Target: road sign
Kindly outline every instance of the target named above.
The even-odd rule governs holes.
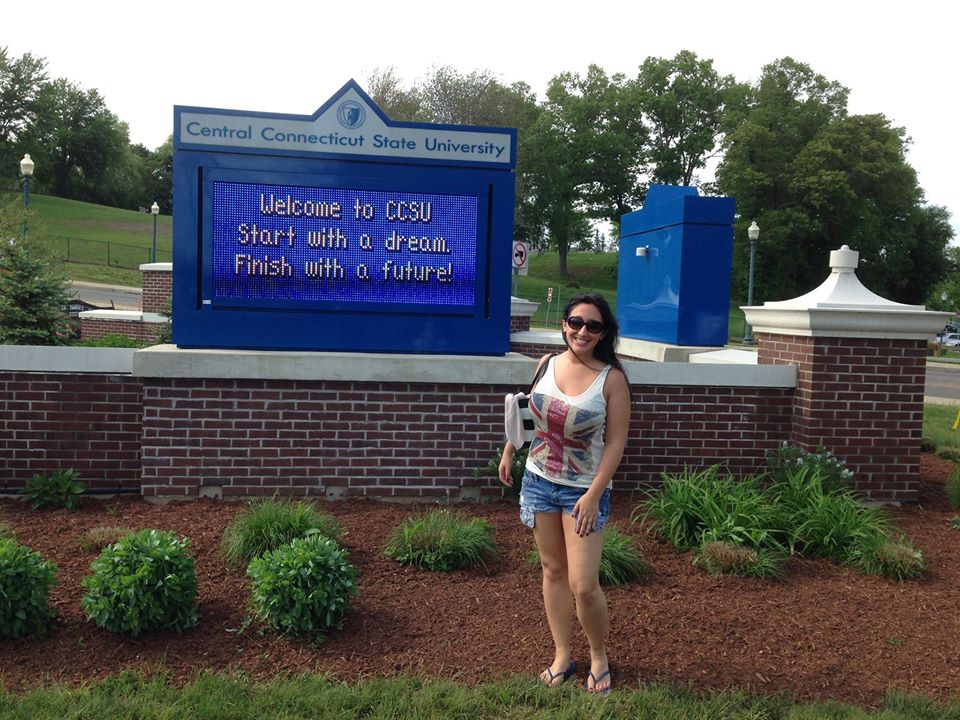
[[[512,261],[512,267],[515,273],[526,276],[528,271],[529,244],[523,242],[515,242],[513,246]]]

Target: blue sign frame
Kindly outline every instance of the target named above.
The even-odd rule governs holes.
[[[299,116],[188,107],[175,107],[174,162],[174,342],[180,347],[499,355],[509,351],[510,274],[517,132],[511,129],[392,122],[352,80],[312,115]]]

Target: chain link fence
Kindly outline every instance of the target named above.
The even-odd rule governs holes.
[[[48,238],[48,245],[53,256],[62,262],[99,265],[121,268],[136,269],[142,264],[152,262],[150,247],[136,246],[113,242],[61,236]],[[172,262],[172,254],[170,250],[162,250],[158,248],[156,262]]]

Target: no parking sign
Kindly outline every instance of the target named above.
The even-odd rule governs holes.
[[[527,243],[518,241],[513,244],[512,261],[512,265],[513,271],[517,274],[526,276],[528,272],[529,245]]]

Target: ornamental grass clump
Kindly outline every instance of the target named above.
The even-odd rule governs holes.
[[[148,631],[165,630],[182,631],[196,624],[198,618],[196,596],[197,585],[194,560],[188,553],[189,541],[174,534],[153,529],[145,529],[125,537],[106,547],[91,565],[92,574],[83,579],[82,584],[86,591],[80,602],[89,620],[110,631],[127,633],[136,636]]]
[[[881,575],[899,582],[918,578],[927,570],[923,552],[916,548],[904,536],[896,539],[885,536],[869,538],[857,544],[849,554],[849,564],[866,574]]]
[[[616,586],[634,582],[644,582],[653,576],[653,568],[636,546],[632,538],[624,533],[614,524],[610,523],[604,528],[603,545],[600,563],[600,584],[608,586]]]
[[[84,484],[79,480],[79,475],[72,469],[56,471],[49,476],[38,473],[34,475],[20,492],[35,510],[44,507],[51,507],[72,509],[76,507],[85,488]]]
[[[490,525],[482,519],[464,519],[458,514],[442,508],[418,517],[410,517],[392,531],[385,553],[398,562],[436,571],[449,571],[481,565],[486,567],[486,563],[497,557],[497,550]]]
[[[39,554],[9,538],[0,539],[0,636],[14,639],[44,634],[53,614],[49,606],[49,590],[56,582],[57,565],[43,559]]]
[[[125,527],[111,526],[96,526],[83,532],[78,539],[78,545],[85,552],[99,552],[105,547],[112,544],[133,533],[133,529]]]
[[[842,564],[849,564],[857,547],[878,543],[887,537],[893,527],[886,513],[879,508],[864,507],[856,497],[847,492],[813,497],[799,518],[794,534],[795,542],[799,551],[808,556],[830,558]]]
[[[278,498],[267,498],[251,502],[231,523],[224,532],[220,546],[221,552],[230,564],[239,567],[246,565],[249,561],[258,556],[311,533],[318,533],[333,540],[338,544],[342,541],[343,529],[335,519],[318,511],[311,501],[294,501]]]
[[[348,560],[348,553],[335,542],[319,533],[314,533],[256,557],[249,564],[247,573],[252,580],[251,600],[258,617],[267,625],[287,634],[304,634],[321,640],[328,630],[340,628],[352,598],[357,595],[356,570]]]
[[[702,568],[712,575],[730,574],[749,577],[780,579],[783,575],[784,554],[765,548],[759,549],[735,545],[727,542],[717,541],[706,541],[698,549],[693,561],[695,566]]]
[[[16,535],[15,531],[4,515],[0,511],[0,540],[5,539],[15,539]]]
[[[948,502],[950,506],[953,510],[960,510],[960,465],[956,465],[947,480],[945,485],[945,489]]]
[[[606,586],[615,586],[624,585],[632,582],[641,583],[648,581],[654,574],[653,567],[637,548],[632,538],[624,533],[613,522],[605,525],[599,573],[600,584]],[[538,549],[535,545],[528,554],[527,561],[532,567],[539,567],[541,563]]]
[[[656,520],[656,531],[679,550],[684,551],[698,548],[706,540],[727,542],[738,546],[781,548],[782,520],[754,477],[742,479],[720,474],[720,465],[697,470],[686,469],[681,475],[662,474],[663,487],[640,504],[634,514],[634,519],[645,522]]]

